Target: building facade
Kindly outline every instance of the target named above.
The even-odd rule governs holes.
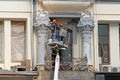
[[[21,63],[19,62],[25,59],[31,59],[31,33],[30,35],[32,24],[31,25],[32,21],[32,14],[31,10],[32,12],[32,6],[31,8],[32,4],[31,1],[27,0],[28,1],[21,0],[19,1],[15,0],[11,1],[5,0],[7,1],[0,1],[0,5],[2,6],[0,10],[0,14],[1,14],[0,18],[1,24],[1,41],[0,39],[1,44],[0,51],[1,49],[0,53],[1,57],[0,63],[1,62],[0,64],[2,69],[6,69],[10,70],[10,66],[16,65]],[[16,56],[20,55],[19,56],[19,57]]]
[[[119,67],[119,18],[118,20],[120,11],[116,9],[119,8],[119,1],[111,1],[113,0],[107,1],[108,0],[104,1],[100,0],[101,1],[72,1],[74,2],[70,1],[69,0],[69,4],[67,4],[67,1],[49,1],[45,0],[44,2],[43,0],[43,5],[45,9],[46,10],[48,11],[50,15],[50,19],[58,19],[59,23],[64,23],[69,29],[69,27],[71,28],[68,23],[73,23],[72,24],[72,29],[71,29],[73,33],[72,44],[72,54],[71,52],[72,60],[73,64],[74,62],[74,58],[81,58],[82,56],[81,50],[82,52],[81,33],[78,31],[77,31],[76,27],[78,23],[80,16],[80,12],[86,11],[90,11],[92,14],[94,18],[95,27],[94,28],[93,33],[92,31],[91,48],[92,62],[95,70],[100,71],[101,64],[102,65],[104,66]],[[70,20],[73,20],[73,21],[70,22]],[[82,4],[82,5],[79,4],[83,3]],[[113,29],[117,28],[116,29],[116,30]],[[75,8],[78,7],[80,8]],[[40,5],[39,3],[38,5]],[[73,19],[74,16],[74,20]],[[116,24],[116,28],[115,26]],[[116,56],[116,60],[115,58]],[[74,6],[71,6],[72,5]],[[65,8],[62,8],[63,7]],[[115,27],[112,27],[113,26]],[[104,31],[105,30],[107,31]],[[117,36],[114,36],[115,35]]]
[[[1,7],[0,8],[0,38],[0,65],[1,69],[6,70],[11,70],[11,66],[21,65],[21,62],[25,60],[30,60],[30,66],[31,70],[38,66],[42,67],[51,63],[53,57],[52,52],[49,46],[45,47],[47,42],[49,38],[47,35],[49,31],[47,30],[46,29],[49,24],[44,22],[50,22],[55,19],[55,21],[56,19],[58,24],[64,24],[64,27],[67,31],[66,40],[68,40],[68,45],[69,45],[66,51],[61,51],[60,54],[61,65],[68,64],[72,64],[73,65],[77,64],[76,60],[79,59],[83,58],[83,56],[89,55],[88,61],[90,66],[92,66],[93,70],[102,72],[104,66],[109,67],[111,68],[110,73],[115,66],[118,70],[120,66],[120,42],[119,44],[120,38],[120,10],[119,12],[120,4],[119,6],[120,2],[119,0],[95,0],[97,1],[89,0],[66,0],[68,1],[60,0],[10,0],[12,1],[6,0],[1,0],[0,3]],[[88,35],[84,37],[85,34],[83,34],[86,29],[86,27],[81,34],[81,29],[78,29],[78,26],[79,22],[83,16],[82,13],[89,11],[91,15],[92,18],[93,16],[94,24],[94,28],[89,27],[87,28],[90,34],[91,35]],[[40,17],[40,13],[38,16],[37,11],[38,13],[43,10],[47,12],[44,12],[50,15],[48,17],[47,15],[47,20],[45,19],[38,19],[42,21],[37,23],[46,24],[42,27],[46,27],[45,29],[41,28],[37,27],[38,28],[35,28],[34,24],[36,21],[36,17]],[[87,38],[88,40],[88,44],[84,43],[84,42]],[[40,43],[43,43],[44,47],[43,46],[42,48]],[[88,25],[86,21],[84,25]],[[61,70],[67,70],[62,68],[61,68]],[[41,33],[40,30],[45,32]],[[39,37],[42,36],[42,38]]]

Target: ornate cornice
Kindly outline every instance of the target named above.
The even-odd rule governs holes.
[[[78,30],[83,31],[92,31],[95,25],[94,24],[94,20],[90,12],[88,11],[81,13],[81,17],[78,23],[77,28]]]

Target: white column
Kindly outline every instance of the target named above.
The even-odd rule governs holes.
[[[46,46],[45,48],[46,44],[45,45],[46,41],[46,37],[47,35],[46,32],[47,34],[47,29],[49,28],[47,28],[49,24],[50,19],[49,21],[49,18],[48,13],[46,11],[42,10],[40,11],[38,11],[36,15],[36,19],[34,25],[35,29],[37,32],[37,56],[36,54],[37,58],[36,62],[37,60],[37,65],[45,65],[45,63],[44,58],[45,60]]]
[[[117,66],[115,67],[119,66],[120,60],[119,61],[120,56],[119,53],[120,55],[119,48],[119,24],[116,22],[111,22],[109,25],[110,34],[109,32],[110,36],[110,61],[112,62],[110,62],[113,67],[114,67]]]
[[[78,25],[78,31],[79,29],[81,33],[82,43],[81,47],[82,49],[82,58],[88,57],[87,58],[87,64],[89,65],[93,65],[92,59],[91,48],[91,34],[94,27],[94,21],[92,17],[90,12],[88,11],[81,13],[81,17],[79,21],[77,27]]]
[[[4,69],[10,70],[11,62],[11,21],[9,20],[4,20],[4,35],[5,43],[4,41],[5,45],[5,47],[4,45],[5,49],[4,54],[5,52],[4,57]]]
[[[99,64],[101,63],[99,55],[98,51],[99,53],[98,48],[98,20],[95,21],[95,25],[96,27],[94,29],[93,42],[93,54],[94,60],[93,58],[94,62],[95,70],[99,71]]]
[[[31,36],[33,36],[29,34],[31,34],[30,28],[31,30],[30,25],[30,19],[28,17],[26,25],[26,59],[31,59]]]

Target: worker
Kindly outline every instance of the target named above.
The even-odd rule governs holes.
[[[60,41],[60,38],[59,33],[60,29],[59,25],[58,25],[56,20],[52,20],[51,26],[52,38],[53,40]]]

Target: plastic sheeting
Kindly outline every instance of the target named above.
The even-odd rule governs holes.
[[[25,45],[25,22],[12,22],[11,33],[11,49],[12,47],[11,51],[12,57],[11,55],[12,59],[11,57],[12,61],[21,61],[25,59],[25,48],[26,50]]]
[[[3,25],[1,21],[0,23],[0,61],[3,61],[3,49],[4,51],[3,46]]]

